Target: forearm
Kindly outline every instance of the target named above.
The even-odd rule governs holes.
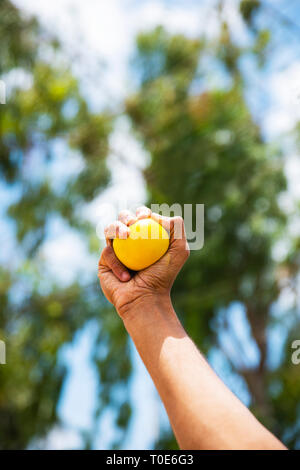
[[[194,449],[279,449],[284,448],[280,442],[259,423],[249,411],[230,391],[221,381],[206,362],[184,330],[173,309],[169,297],[152,299],[133,306],[123,317],[125,326],[132,338],[142,359],[146,366],[155,384],[167,411],[174,432],[181,448]]]

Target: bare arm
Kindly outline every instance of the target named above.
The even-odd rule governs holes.
[[[169,293],[174,278],[187,257],[186,240],[172,240],[172,221],[171,224],[171,246],[168,260],[164,257],[154,265],[121,283],[122,274],[129,271],[116,259],[111,247],[106,248],[99,265],[99,276],[102,287],[109,300],[114,303],[121,318],[154,382],[167,411],[174,432],[180,447],[184,449],[284,449],[283,444],[261,425],[251,413],[223,383],[214,372],[200,353],[181,325],[172,306]],[[108,273],[112,277],[104,279]],[[154,284],[159,278],[159,284]],[[178,224],[183,222],[177,219]],[[122,221],[127,221],[121,216]]]
[[[169,418],[180,448],[185,449],[284,449],[283,445],[268,431],[261,425],[249,411],[223,383],[213,371],[184,330],[177,317],[168,298],[158,298],[152,301],[133,306],[128,315],[124,320],[125,327],[132,338],[142,359],[154,382],[167,411]]]

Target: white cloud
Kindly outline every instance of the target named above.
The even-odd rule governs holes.
[[[136,34],[141,30],[149,29],[161,24],[173,32],[181,32],[191,36],[196,36],[206,27],[210,33],[216,29],[214,14],[207,17],[207,1],[188,5],[182,3],[171,7],[159,1],[133,3],[127,0],[96,1],[92,0],[62,0],[56,3],[42,2],[35,0],[15,0],[15,3],[28,12],[36,14],[44,25],[51,30],[56,31],[66,44],[71,44],[81,38],[85,48],[97,59],[104,59],[107,65],[106,71],[99,78],[99,94],[103,93],[102,89],[104,80],[104,89],[108,91],[109,99],[121,100],[131,88],[128,66],[130,58],[133,53]],[[109,160],[109,165],[112,171],[112,185],[88,209],[87,213],[93,220],[98,222],[100,206],[106,201],[118,202],[132,206],[144,202],[146,195],[143,179],[140,171],[135,168],[135,164],[142,167],[147,157],[142,148],[131,135],[129,127],[123,120],[121,125],[117,126],[111,138],[112,146],[125,157],[125,164],[112,155]],[[62,254],[57,250],[58,256]],[[59,246],[64,246],[61,241]]]
[[[82,282],[85,274],[89,276],[92,270],[96,271],[96,266],[95,259],[89,254],[81,237],[77,234],[69,230],[65,230],[53,236],[43,244],[40,255],[46,263],[47,268],[50,275],[62,284],[67,284],[72,282],[76,276],[80,273]]]
[[[159,1],[153,1],[151,2],[141,2],[138,8],[133,13],[130,21],[132,30],[136,32],[142,29],[151,29],[159,24],[164,26],[172,32],[180,32],[189,35],[197,35],[201,32],[203,23],[200,11],[203,9],[198,6],[188,8],[183,4],[171,7]]]
[[[34,441],[29,447],[30,449],[37,450],[76,450],[81,448],[82,444],[82,440],[78,432],[64,427],[56,427],[51,431],[50,431],[46,438]]]
[[[108,164],[112,175],[112,182],[105,192],[92,202],[87,209],[86,216],[96,224],[105,225],[113,221],[116,217],[118,212],[126,208],[132,211],[138,205],[142,205],[146,198],[146,192],[142,172],[148,157],[141,145],[132,135],[128,119],[122,117],[117,120],[115,129],[110,139],[110,146],[114,153],[111,154]]]
[[[267,114],[265,122],[265,126],[267,133],[271,136],[275,136],[281,133],[291,131],[299,119],[300,121],[300,61],[296,61],[282,71],[271,75],[268,81],[268,91],[272,99],[273,103]]]
[[[235,41],[242,45],[246,46],[249,42],[249,31],[244,22],[239,12],[239,1],[235,0],[230,0],[225,2],[223,12],[224,17],[228,23],[230,28],[231,33]],[[218,21],[216,27],[218,32]]]
[[[16,4],[29,13],[36,14],[44,25],[51,30],[56,31],[65,42],[70,44],[83,41],[88,53],[91,51],[95,53],[95,59],[99,58],[105,60],[109,67],[105,76],[110,94],[122,97],[130,87],[130,80],[128,76],[128,61],[133,51],[134,43],[136,35],[139,31],[152,28],[159,24],[163,25],[172,32],[181,32],[191,36],[195,36],[204,31],[211,35],[218,27],[215,12],[207,6],[211,5],[207,0],[200,3],[191,3],[187,6],[184,2],[180,4],[171,6],[157,0],[146,2],[133,3],[128,0],[84,0],[62,0],[58,2],[43,2],[36,0],[15,0]]]
[[[86,324],[86,327],[77,334],[72,344],[64,345],[60,358],[62,362],[68,364],[68,374],[64,386],[58,409],[60,419],[72,429],[89,430],[93,426],[94,413],[97,406],[97,390],[98,386],[97,379],[97,374],[91,362],[91,357],[98,332],[96,321]]]

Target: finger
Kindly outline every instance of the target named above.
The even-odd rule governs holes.
[[[159,214],[152,212],[151,218],[153,219],[161,225],[167,230],[170,232],[171,228],[171,224],[172,218],[170,217],[163,216]]]
[[[137,221],[137,217],[131,212],[127,210],[124,210],[119,213],[118,220],[122,223],[127,226],[131,225]]]
[[[183,218],[179,216],[171,217],[162,216],[162,215],[153,212],[151,217],[157,222],[159,223],[169,232],[171,241],[176,240],[184,240],[186,239]]]
[[[171,226],[172,238],[175,240],[186,240],[186,236],[185,232],[184,221],[182,217],[180,216],[176,216],[172,218]]]
[[[151,217],[152,212],[151,209],[150,209],[145,206],[140,206],[142,207],[138,207],[136,211],[136,215],[137,219],[142,219]]]
[[[108,247],[105,247],[102,253],[99,264],[101,264],[108,267],[113,273],[120,281],[125,282],[129,281],[131,278],[131,276],[129,272],[125,266],[120,262],[116,256],[112,247],[110,246],[106,246]]]
[[[113,273],[109,267],[103,264],[103,260],[104,259],[100,258],[98,266],[98,276],[100,283],[101,286],[107,284],[108,287],[109,285],[109,289],[110,289],[114,288],[114,284],[115,285],[117,289],[119,281],[119,280]],[[109,299],[111,302],[110,298]]]
[[[115,221],[107,226],[104,230],[104,232],[106,240],[110,239],[110,240],[115,238],[126,239],[130,233],[128,227],[121,222],[119,221]]]

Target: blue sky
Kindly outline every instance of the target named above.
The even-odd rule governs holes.
[[[88,99],[96,108],[109,103],[118,104],[127,93],[133,90],[128,64],[133,51],[135,34],[140,30],[150,28],[163,23],[171,32],[179,31],[193,37],[202,32],[212,38],[218,31],[218,21],[209,1],[109,0],[61,0],[57,3],[37,0],[15,0],[15,4],[29,13],[35,13],[46,27],[57,32],[63,43],[67,53],[71,53],[73,43],[80,42],[82,52],[92,58],[100,58],[107,64],[101,76],[101,87],[99,92],[97,86],[86,89]],[[64,425],[53,430],[45,442],[38,444],[47,448],[79,448],[81,443],[78,431],[89,428],[96,397],[96,384],[95,375],[89,359],[94,328],[89,325],[77,335],[72,345],[63,348],[61,358],[69,364],[69,372],[59,405],[59,412]],[[138,163],[141,168],[147,163],[148,156],[130,133],[130,126],[125,118],[120,118],[111,139],[112,147],[121,151],[132,165],[119,162],[115,155],[110,156],[109,163],[112,173],[112,185],[87,208],[87,215],[96,227],[102,216],[101,211],[104,202],[113,202],[117,205],[126,202],[130,205],[137,205],[145,200],[146,195],[141,171],[133,166]],[[269,71],[260,86],[267,97],[268,107],[263,109],[263,124],[266,136],[273,137],[290,130],[300,115],[299,99],[300,91],[300,57],[296,58],[285,67]],[[130,392],[135,404],[133,421],[124,445],[127,448],[150,448],[158,432],[159,418],[166,419],[150,379],[133,347],[135,373],[130,385]],[[65,282],[85,267],[92,273],[95,260],[88,255],[81,239],[63,227],[56,227],[43,249],[43,256],[52,261],[51,273]],[[300,171],[297,156],[291,151],[286,168],[291,188],[282,203],[290,208],[295,195],[300,196]],[[226,1],[225,15],[233,27],[238,41],[242,43],[248,41],[244,27],[235,8],[236,0]],[[226,364],[217,352],[212,351],[211,358],[218,372],[234,387],[241,398],[247,403],[248,396],[239,380],[232,380],[226,370]],[[95,448],[107,448],[114,431],[109,413],[100,425],[95,437]],[[241,309],[234,305],[231,314],[240,334],[249,343]],[[251,360],[255,361],[255,347],[250,345],[248,351],[252,355]],[[74,170],[78,163],[74,155]],[[75,73],[82,74],[74,65]],[[226,337],[223,340],[226,348]]]

